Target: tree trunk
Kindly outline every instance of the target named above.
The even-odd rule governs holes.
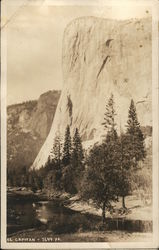
[[[106,219],[105,215],[105,211],[106,205],[104,201],[103,203],[102,216],[103,225],[105,223],[105,219]]]
[[[122,207],[125,208],[126,208],[125,203],[125,196],[122,196]]]

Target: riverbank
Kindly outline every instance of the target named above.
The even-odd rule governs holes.
[[[51,241],[54,242],[58,239],[62,242],[82,242],[97,241],[101,242],[130,241],[135,241],[150,240],[152,229],[152,221],[150,215],[150,206],[144,207],[143,204],[139,204],[139,200],[132,196],[126,198],[127,210],[123,212],[121,208],[121,201],[114,205],[113,213],[106,212],[106,221],[104,225],[102,223],[101,210],[96,208],[91,200],[87,202],[82,201],[78,195],[72,196],[66,193],[55,193],[48,197],[46,201],[41,201],[43,193],[37,195],[32,193],[33,200],[30,200],[30,194],[25,195],[19,191],[9,196],[8,200],[9,204],[8,211],[8,227],[7,229],[9,242],[26,242],[30,241],[37,242],[41,242],[45,239],[50,237]],[[144,209],[146,212],[140,218],[139,215]],[[135,218],[135,211],[138,212]],[[147,212],[149,216],[145,216]],[[34,200],[35,198],[39,200]]]
[[[24,200],[37,201],[48,200],[48,198],[45,192],[42,192],[36,193],[30,190],[17,190],[16,188],[14,189],[10,190],[12,191],[7,191],[7,198],[12,199],[12,198],[17,200],[20,199]]]
[[[60,242],[151,242],[152,240],[152,233],[141,233],[137,232],[131,233],[124,231],[103,231],[83,232],[79,232],[68,234],[62,234],[58,235],[48,230],[44,231],[38,230],[24,230],[26,231],[16,233],[8,238],[8,242]]]
[[[120,197],[119,202],[113,203],[112,204],[113,208],[113,212],[112,213],[108,211],[106,213],[106,217],[109,218],[125,218],[131,220],[133,220],[152,221],[152,207],[151,203],[145,204],[144,204],[142,200],[137,197],[138,196],[133,195],[131,196],[127,196],[125,200],[126,200],[126,205],[127,209],[128,210],[124,211],[121,206],[122,202]],[[66,202],[66,206],[75,211],[78,211],[82,213],[87,213],[102,216],[102,210],[95,207],[92,201],[85,202],[80,199],[78,195],[71,197],[68,200],[68,205]]]
[[[27,191],[19,190],[21,191],[13,190],[12,191],[7,193],[8,198],[30,200],[35,201],[39,201],[58,200],[63,203],[64,206],[72,210],[77,211],[81,213],[86,213],[99,216],[102,216],[102,210],[96,207],[95,206],[91,200],[90,200],[86,202],[82,201],[78,194],[73,196],[68,193],[55,192],[50,194],[48,194],[45,192],[41,192],[35,193],[31,191]],[[125,218],[131,220],[152,221],[152,205],[150,201],[149,201],[145,204],[140,198],[134,195],[132,195],[125,198],[127,210],[123,210],[121,206],[122,202],[120,197],[119,196],[119,201],[115,203],[112,203],[113,209],[110,213],[110,211],[106,211],[106,217],[109,218]]]

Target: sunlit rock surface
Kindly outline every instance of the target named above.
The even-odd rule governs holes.
[[[118,128],[124,129],[127,120],[128,110],[131,98],[133,98],[136,104],[138,119],[142,126],[151,125],[152,121],[151,112],[151,91],[152,77],[151,70],[152,66],[151,45],[151,19],[132,19],[124,21],[95,18],[96,17],[84,17],[74,20],[66,27],[63,38],[63,54],[62,59],[63,81],[63,88],[54,119],[51,130],[32,167],[37,169],[46,163],[52,146],[56,131],[59,130],[63,136],[67,124],[70,125],[72,133],[77,126],[84,142],[85,147],[101,139],[105,132],[102,125],[105,110],[105,106],[111,93],[114,93],[115,106],[117,114],[116,119]]]

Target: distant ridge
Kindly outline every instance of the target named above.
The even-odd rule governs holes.
[[[50,130],[54,117],[56,109],[59,99],[61,92],[55,90],[53,91],[49,91],[41,95],[38,100],[34,100],[28,101],[22,103],[10,105],[7,108],[7,117],[8,115],[7,122],[7,165],[8,169],[11,168],[17,169],[23,167],[23,166],[28,167],[32,164],[35,158],[47,136]]]

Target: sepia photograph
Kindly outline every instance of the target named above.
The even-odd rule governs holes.
[[[138,0],[117,1],[69,0],[60,1],[48,0],[2,0],[1,27],[2,40],[1,115],[1,201],[1,242],[4,249],[18,249],[53,248],[68,248],[87,246],[82,244],[89,243],[88,247],[132,247],[137,248],[142,246],[149,247],[158,247],[158,186],[158,67],[157,63],[158,55],[158,1]]]

